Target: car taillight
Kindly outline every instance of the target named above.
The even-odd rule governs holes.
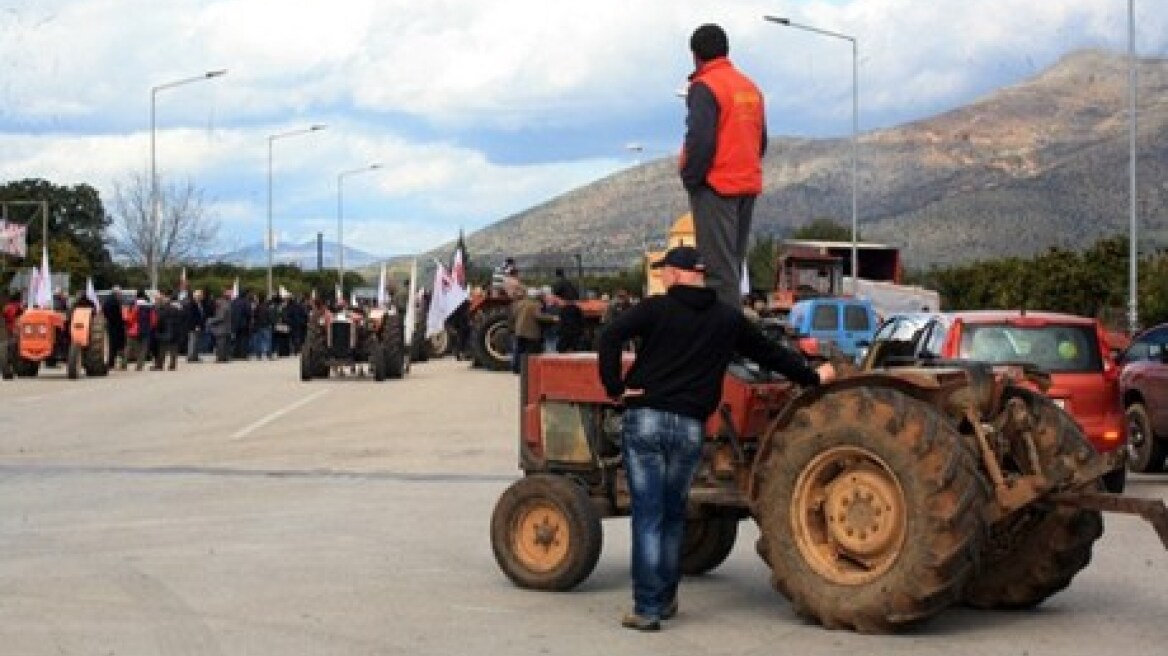
[[[1096,324],[1096,334],[1103,366],[1103,373],[1104,379],[1108,382],[1114,382],[1118,380],[1119,376],[1119,368],[1113,360],[1111,356],[1110,347],[1105,332],[1100,324]]]
[[[799,349],[805,356],[817,356],[821,355],[821,351],[819,341],[817,338],[809,337],[798,338],[797,342]]]

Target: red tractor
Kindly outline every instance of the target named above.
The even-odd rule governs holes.
[[[510,317],[512,300],[499,292],[472,298],[468,311],[471,328],[469,347],[471,351],[473,364],[494,371],[510,371],[513,347]],[[583,313],[585,321],[583,343],[590,346],[594,343],[596,333],[609,304],[604,300],[584,300],[577,302]]]
[[[4,365],[2,375],[7,380],[14,376],[35,377],[42,362],[51,367],[63,360],[66,364],[67,377],[75,380],[83,369],[88,376],[104,376],[108,374],[106,354],[106,338],[104,318],[99,311],[89,307],[75,307],[66,314],[49,309],[34,308],[26,310],[17,318],[15,334],[10,337],[12,346]]]
[[[732,552],[739,520],[752,517],[760,529],[757,551],[770,568],[772,585],[791,601],[797,613],[829,627],[884,633],[924,620],[959,602],[982,608],[1030,608],[1067,586],[1090,559],[1092,547],[1103,531],[1101,510],[1138,514],[1150,520],[1168,548],[1168,510],[1162,502],[1102,493],[1099,478],[1122,463],[1094,451],[1072,419],[1044,396],[1018,383],[1017,373],[1006,375],[981,363],[949,363],[877,372],[853,372],[831,385],[806,391],[749,365],[733,364],[725,377],[720,408],[708,422],[704,456],[692,489],[681,563],[684,574],[697,576],[718,566]],[[597,564],[603,539],[601,518],[628,515],[630,500],[620,446],[620,409],[607,399],[598,377],[594,354],[529,357],[520,382],[519,464],[524,474],[499,498],[491,520],[491,542],[498,566],[518,586],[542,590],[568,590],[585,580]]]

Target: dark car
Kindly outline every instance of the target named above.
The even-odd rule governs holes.
[[[1138,335],[1121,355],[1119,362],[1121,367],[1120,384],[1122,399],[1125,410],[1129,440],[1129,467],[1135,472],[1158,472],[1163,470],[1168,450],[1168,323],[1150,329]]]
[[[1120,402],[1118,366],[1111,360],[1109,342],[1101,325],[1096,319],[1052,312],[989,311],[894,315],[878,330],[864,363],[865,369],[951,360],[975,360],[997,365],[1032,365],[1050,374],[1051,385],[1045,393],[1077,421],[1087,438],[1100,453],[1116,453],[1122,457],[1126,430],[1123,408]],[[1104,477],[1108,489],[1122,492],[1126,472],[1121,468]]]

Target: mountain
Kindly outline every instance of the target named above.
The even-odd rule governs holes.
[[[273,264],[293,264],[305,270],[317,268],[317,240],[310,240],[300,244],[278,244],[273,253]],[[208,261],[223,262],[245,267],[267,267],[268,258],[266,246],[261,242],[209,257]],[[344,260],[346,271],[374,264],[387,258],[346,246],[344,250]],[[337,266],[337,246],[335,242],[323,241],[323,268],[334,270]]]
[[[858,143],[858,213],[861,238],[901,246],[909,268],[1011,255],[1029,255],[1052,246],[1085,247],[1100,237],[1128,231],[1128,185],[1127,60],[1123,55],[1093,50],[1072,53],[1032,79],[997,91],[965,107],[924,120],[861,134]],[[633,264],[647,243],[661,240],[672,221],[689,207],[676,176],[676,157],[634,166],[467,235],[468,250],[478,262],[493,262],[508,254],[523,259],[557,257],[567,263],[578,253],[586,266]],[[764,164],[766,187],[755,210],[755,234],[783,235],[813,219],[825,217],[851,225],[851,139],[772,138]],[[1168,180],[1168,59],[1145,59],[1138,61],[1138,158],[1141,228],[1147,246],[1168,244],[1168,187],[1158,181]]]

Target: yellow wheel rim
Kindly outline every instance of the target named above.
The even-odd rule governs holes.
[[[799,476],[791,502],[793,530],[798,548],[811,568],[817,573],[833,583],[844,585],[859,585],[871,582],[889,570],[896,561],[904,545],[906,533],[906,505],[904,493],[897,478],[883,460],[869,451],[858,447],[844,446],[833,448],[815,457]]]
[[[537,572],[547,572],[555,569],[567,559],[572,537],[567,518],[560,508],[545,500],[531,502],[519,513],[516,519],[513,536],[514,552],[526,568]]]

